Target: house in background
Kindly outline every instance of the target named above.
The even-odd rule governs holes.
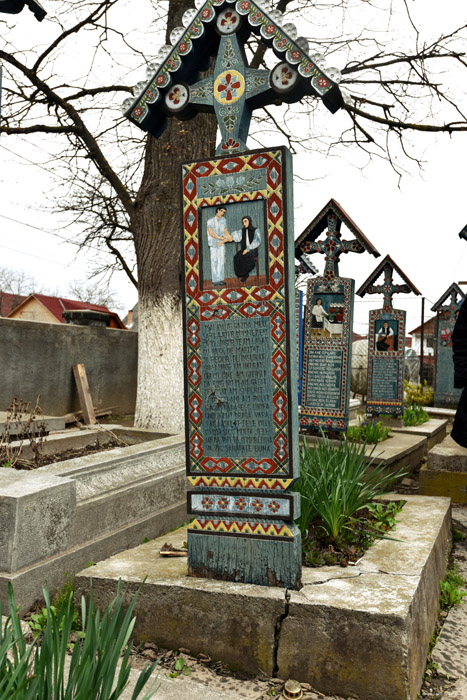
[[[122,320],[127,328],[128,329],[137,332],[138,330],[138,316],[139,318],[138,309],[138,301],[133,308],[134,309],[129,310],[127,316]]]
[[[0,317],[6,317],[14,309],[25,300],[26,300],[27,296],[16,294],[4,292],[0,290]]]
[[[434,356],[434,351],[435,334],[434,327],[435,317],[432,317],[423,323],[424,345],[424,356]],[[417,352],[417,356],[421,354],[421,333],[422,327],[421,325],[409,332],[409,334],[412,338],[412,347]]]
[[[121,329],[127,329],[117,314],[111,311],[105,306],[40,294],[32,294],[27,297],[22,297],[22,301],[6,315],[8,318],[49,323],[77,323],[81,325],[104,325],[110,328]],[[5,294],[4,296],[18,296]]]
[[[432,317],[423,323],[423,360],[422,379],[427,381],[431,385],[433,384],[434,362],[435,331],[435,323],[436,317]],[[421,355],[421,335],[422,327],[421,325],[409,332],[412,339],[412,347],[420,359]]]

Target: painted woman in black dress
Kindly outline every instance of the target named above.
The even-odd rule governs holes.
[[[240,248],[234,257],[234,268],[236,276],[240,278],[242,282],[246,281],[250,273],[256,265],[258,254],[258,248],[261,241],[260,230],[254,227],[250,216],[246,216],[242,218],[242,229],[235,231],[231,234],[234,241],[241,244]]]

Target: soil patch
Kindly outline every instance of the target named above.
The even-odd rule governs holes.
[[[31,470],[51,464],[101,452],[107,451],[127,444],[113,438],[104,443],[97,443],[78,448],[72,448],[58,452],[54,454],[39,456],[37,459],[25,460],[20,459],[13,464],[9,465],[7,464],[2,466],[22,470]]]
[[[356,563],[376,540],[387,537],[391,537],[391,532],[397,521],[397,514],[403,506],[403,500],[395,502],[387,503],[374,503],[372,507],[359,510],[357,516],[347,519],[345,523],[339,527],[339,534],[333,538],[329,535],[329,529],[319,517],[315,517],[308,527],[306,535],[302,537],[302,565],[309,567],[334,566],[338,565],[345,567]]]

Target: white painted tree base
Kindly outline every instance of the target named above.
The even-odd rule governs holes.
[[[182,432],[184,428],[183,351],[182,314],[179,296],[166,296],[158,302],[140,297],[139,308],[138,381],[135,426],[174,434]]]

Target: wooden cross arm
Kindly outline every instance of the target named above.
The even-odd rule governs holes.
[[[361,243],[356,239],[346,240],[342,241],[342,250],[344,253],[353,252],[358,253],[362,253],[366,250]]]

